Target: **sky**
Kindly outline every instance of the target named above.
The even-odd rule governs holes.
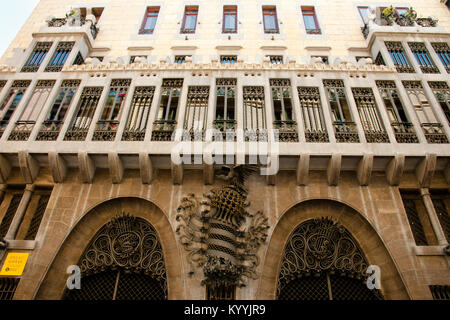
[[[15,37],[20,29],[26,21],[37,4],[38,4],[39,0],[1,0],[0,21],[0,58],[4,53],[9,45]]]

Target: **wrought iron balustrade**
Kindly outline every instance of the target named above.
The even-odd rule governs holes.
[[[13,141],[26,141],[28,140],[36,122],[34,121],[17,121],[13,130],[8,138],[8,140]]]
[[[217,136],[218,134],[222,136],[222,141],[233,141],[236,139],[236,135],[235,131],[236,127],[236,122],[237,121],[228,119],[229,120],[217,119],[213,122],[214,127],[216,131],[213,136],[213,140],[217,140]]]
[[[174,120],[155,120],[153,124],[152,135],[152,141],[171,141],[172,139],[172,135],[175,129],[176,125],[176,121]]]
[[[283,142],[299,142],[298,138],[297,125],[295,121],[291,120],[276,120],[272,123],[274,124],[274,129],[275,129],[279,130],[278,135],[278,141]]]
[[[406,122],[395,122],[391,124],[391,125],[394,131],[395,136],[398,143],[417,143],[419,142],[412,123]]]
[[[335,134],[337,142],[345,142],[358,143],[360,142],[359,137],[357,130],[356,124],[354,122],[346,121],[334,121],[333,124],[335,132]]]
[[[65,26],[71,26],[78,27],[78,25],[70,25],[69,22],[69,17],[65,17],[67,18],[51,18],[53,19],[47,21],[47,26],[50,27],[55,27],[57,28]],[[97,35],[98,35],[99,29],[95,24],[91,23],[90,27],[90,31],[93,38],[94,39],[96,39]],[[79,26],[84,26],[86,23],[86,19],[82,17],[79,20]]]
[[[57,120],[48,120],[44,121],[36,138],[37,141],[56,141],[60,132],[61,128],[63,124],[63,121]]]
[[[449,143],[448,139],[443,129],[443,125],[439,123],[422,123],[421,126],[422,128],[428,143]]]
[[[114,141],[119,124],[119,121],[115,120],[99,120],[96,125],[92,141]]]

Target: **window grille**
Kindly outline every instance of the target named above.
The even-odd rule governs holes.
[[[46,55],[50,49],[53,43],[51,42],[38,42],[35,47],[30,57],[22,69],[21,72],[37,72],[44,59]]]
[[[23,193],[16,193],[12,195],[8,208],[2,218],[0,225],[0,239],[4,238],[6,235],[10,226],[22,197]]]
[[[323,64],[327,65],[329,64],[329,60],[327,56],[311,56],[311,58],[319,58],[321,59]]]
[[[84,59],[81,53],[79,51],[73,63],[73,65],[80,65],[84,64]]]
[[[356,125],[353,121],[348,105],[343,80],[323,80],[331,110],[332,117],[336,140],[338,142],[347,142],[358,143],[360,142],[357,130]]]
[[[13,83],[8,93],[4,99],[2,104],[0,107],[0,137],[1,137],[15,111],[20,103],[22,99],[24,94],[31,82],[30,80],[17,80],[13,82]]]
[[[430,193],[433,204],[440,223],[444,233],[448,242],[450,242],[450,214],[449,216],[450,208],[450,198],[448,190],[440,191],[430,190]]]
[[[197,24],[198,8],[197,6],[193,7],[186,7],[185,9],[182,26],[180,33],[195,33],[196,25]]]
[[[298,142],[297,124],[294,118],[291,95],[291,87],[289,79],[270,79],[270,83],[272,94],[272,101],[274,113],[274,129],[279,130],[277,139],[281,142]]]
[[[60,42],[57,46],[56,50],[50,62],[47,67],[46,66],[45,72],[60,72],[70,54],[75,43],[76,42]]]
[[[448,44],[444,42],[442,43],[431,43],[432,46],[439,58],[441,62],[444,66],[447,72],[450,73],[450,48]]]
[[[69,141],[83,141],[86,139],[90,125],[103,90],[103,87],[85,87],[82,93],[75,113],[68,130],[67,131],[64,140]]]
[[[264,31],[266,33],[279,33],[279,29],[278,25],[276,9],[275,7],[263,7],[262,11],[263,15],[263,19]]]
[[[112,79],[107,99],[102,112],[101,116],[96,125],[92,141],[114,141],[119,124],[122,109],[127,95],[128,89],[131,83],[131,79]]]
[[[224,56],[220,56],[220,60],[222,64],[228,63],[233,64],[235,64],[237,61],[237,56],[235,55],[222,55]]]
[[[243,86],[244,120],[244,129],[246,132],[246,140],[253,141],[261,140],[263,141],[267,141],[266,124],[265,109],[264,90],[264,86]]]
[[[386,47],[396,68],[399,73],[414,73],[415,71],[413,67],[410,64],[407,58],[402,45],[401,42],[385,42]]]
[[[229,79],[224,78],[216,80],[216,104],[214,126],[220,132],[222,140],[235,140],[235,131],[234,133],[236,122],[235,117],[236,95],[236,79]],[[216,139],[218,137],[213,137]]]
[[[283,56],[277,55],[276,56],[272,55],[270,56],[269,57],[270,63],[273,64],[283,64]]]
[[[397,141],[399,143],[418,143],[419,141],[415,132],[413,125],[410,121],[404,107],[399,95],[395,82],[393,81],[383,80],[385,81],[376,81],[376,84],[379,90],[389,117],[389,119]]]
[[[434,300],[450,300],[450,285],[430,285],[429,287],[432,294]]]
[[[0,278],[0,301],[5,300],[12,300],[14,296],[15,292],[20,280],[20,278],[2,278],[4,277]]]
[[[223,9],[223,25],[222,32],[225,33],[237,33],[237,6],[224,6]]]
[[[54,80],[39,80],[34,90],[33,94],[24,110],[17,121],[13,130],[7,140],[14,141],[27,141],[29,138],[32,131],[41,112],[45,105],[53,87],[56,81]]]
[[[377,65],[381,65],[386,66],[386,64],[382,55],[381,52],[379,52],[376,58],[375,63]]]
[[[6,85],[7,81],[5,80],[0,80],[0,92],[2,88]]]
[[[139,34],[153,34],[156,24],[159,12],[159,7],[150,7],[148,8],[147,8],[143,22],[139,31]]]
[[[72,102],[74,96],[81,82],[80,80],[64,80],[62,83],[58,93],[54,102],[46,118],[42,124],[39,132],[37,136],[36,140],[41,141],[55,141],[59,134],[61,128],[63,124],[69,108]]]
[[[402,83],[406,90],[411,103],[421,124],[422,129],[429,144],[430,143],[448,143],[448,139],[444,132],[442,124],[438,120],[429,101],[426,96],[424,90],[420,81],[403,81]]]
[[[209,95],[209,86],[190,86],[188,90],[186,109],[184,124],[184,129],[189,132],[191,140],[199,141],[203,140],[203,136],[206,125]]]
[[[230,286],[222,285],[215,287],[210,286],[212,285],[207,285],[206,288],[206,300],[235,300],[235,298],[236,286]]]
[[[284,250],[277,286],[277,299],[282,300],[377,300],[384,299],[380,291],[375,289],[369,290],[366,284],[368,262],[357,242],[349,232],[343,226],[329,218],[314,218],[299,225],[290,236]],[[327,250],[322,247],[325,242],[332,250]],[[341,261],[349,262],[343,266]]]
[[[34,240],[36,235],[38,231],[43,217],[49,200],[50,198],[50,194],[42,194],[40,195],[39,196],[39,201],[36,209],[34,213],[26,234],[25,239],[26,240]]]
[[[163,82],[161,90],[161,96],[156,119],[153,124],[152,135],[152,141],[172,141],[172,133],[174,132],[176,124],[176,119],[179,103],[181,93],[181,89],[183,85],[183,79],[163,79]]]
[[[182,55],[176,55],[174,59],[174,63],[178,64],[182,64],[186,62],[186,57],[190,57],[192,56]]]
[[[138,55],[136,56],[131,56],[130,59],[130,64],[136,63],[135,62],[136,58],[143,58],[147,59],[147,56],[143,55]]]
[[[329,139],[323,114],[322,106],[320,96],[319,88],[315,87],[298,87],[297,89],[302,113],[305,132],[306,142],[329,142]]]
[[[359,115],[363,128],[366,138],[367,143],[389,143],[389,139],[379,115],[373,92],[371,88],[352,88],[352,92],[356,103]]]
[[[445,115],[450,125],[450,88],[446,82],[442,81],[429,81],[428,83],[433,92]]]
[[[155,87],[136,87],[134,93],[131,104],[131,107],[129,112],[125,130],[122,137],[122,141],[143,141],[145,136],[146,129],[151,106],[153,99]]]
[[[439,69],[437,68],[432,60],[424,43],[416,42],[408,42],[408,44],[411,49],[413,54],[423,73],[439,73]]]

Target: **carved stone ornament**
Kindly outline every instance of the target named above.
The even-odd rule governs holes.
[[[163,287],[163,291],[167,294],[167,285],[164,258],[161,245],[157,234],[155,230],[149,223],[142,219],[129,215],[124,214],[112,220],[99,230],[81,257],[79,264],[83,276],[94,274],[110,269],[111,270],[122,268],[127,272],[131,272],[145,274],[150,276],[159,282]]]
[[[259,264],[259,259],[257,255],[258,248],[267,240],[268,219],[259,211],[252,215],[246,209],[249,205],[247,198],[248,192],[244,185],[246,178],[255,171],[257,167],[241,165],[233,167],[223,167],[224,175],[217,176],[228,181],[228,185],[212,190],[201,199],[192,194],[183,198],[176,218],[180,223],[176,232],[180,237],[180,241],[188,252],[188,261],[191,267],[190,274],[194,273],[195,267],[202,268],[205,277],[202,284],[214,287],[223,286],[245,286],[248,279],[257,279],[256,269]]]

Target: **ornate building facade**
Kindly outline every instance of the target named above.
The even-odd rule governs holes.
[[[0,299],[214,299],[450,299],[450,76],[450,8],[446,0],[374,1],[369,0],[259,1],[41,0],[0,61],[0,264]],[[23,272],[8,276],[8,266],[13,253],[28,253]],[[81,289],[68,289],[73,269],[81,273]],[[373,269],[380,286],[368,286]]]

